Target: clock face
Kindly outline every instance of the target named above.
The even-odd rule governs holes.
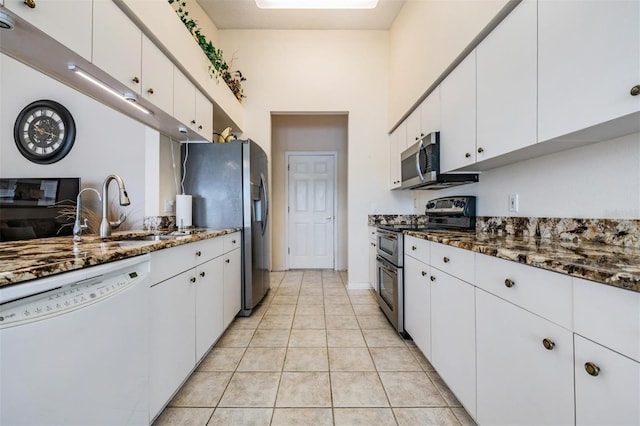
[[[75,123],[69,111],[63,106],[55,101],[45,100],[39,100],[28,105],[19,113],[14,126],[14,139],[17,147],[24,157],[35,163],[44,164],[49,164],[57,162],[66,156],[72,148],[75,138]]]

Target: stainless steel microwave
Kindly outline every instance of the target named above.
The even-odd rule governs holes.
[[[440,132],[432,132],[404,151],[401,155],[401,189],[427,189],[431,190],[442,189],[465,184],[479,182],[478,174],[468,173],[454,173],[440,174]]]

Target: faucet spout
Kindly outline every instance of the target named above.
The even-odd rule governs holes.
[[[81,236],[82,230],[87,228],[87,219],[85,219],[83,224],[81,217],[82,213],[81,195],[86,191],[92,191],[96,193],[100,201],[101,199],[101,195],[96,189],[88,187],[83,189],[78,193],[76,203],[76,215],[73,228],[73,241],[77,242],[81,241]]]
[[[126,219],[126,215],[121,215],[120,219],[115,222],[111,222],[108,217],[108,188],[111,181],[115,180],[119,189],[119,204],[122,206],[126,206],[130,205],[130,200],[127,193],[124,182],[121,177],[115,174],[107,176],[102,187],[102,220],[100,226],[100,237],[105,238],[110,237],[112,229],[115,229],[121,225]]]

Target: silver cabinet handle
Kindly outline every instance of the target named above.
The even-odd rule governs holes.
[[[640,85],[636,85],[631,88],[630,93],[632,96],[636,96],[640,94]]]
[[[508,288],[512,288],[515,284],[515,283],[512,279],[506,278],[504,282],[506,287]]]
[[[449,263],[450,261],[450,259],[449,258],[445,256],[443,259],[444,264],[445,263]]]
[[[423,277],[427,275],[428,274],[424,271],[421,271],[421,274]]]
[[[431,277],[430,275],[430,279],[433,283],[434,282],[436,281],[436,277],[432,275]]]

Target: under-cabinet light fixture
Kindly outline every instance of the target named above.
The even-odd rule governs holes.
[[[137,104],[137,96],[130,92],[121,93],[109,86],[90,74],[73,64],[69,64],[68,69],[72,71],[77,75],[97,86],[133,107],[146,114],[152,114],[151,111]]]
[[[378,0],[255,0],[256,5],[260,8],[265,9],[372,9],[376,7],[378,3]]]

